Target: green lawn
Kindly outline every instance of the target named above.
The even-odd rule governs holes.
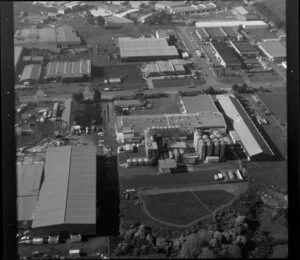
[[[223,190],[205,190],[203,191],[194,191],[194,194],[198,196],[201,201],[212,211],[225,204],[235,197],[230,193]]]
[[[203,206],[199,202],[192,193],[188,192],[181,192],[179,193],[168,193],[156,195],[149,195],[142,198],[144,199],[148,210],[152,216],[160,220],[168,222],[174,224],[185,225],[190,223],[198,218],[203,217],[209,215],[209,211]]]

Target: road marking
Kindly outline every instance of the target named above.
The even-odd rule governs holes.
[[[202,207],[203,205],[211,214],[212,212],[200,199],[192,190],[191,192],[194,196],[199,202],[201,205],[202,203]]]

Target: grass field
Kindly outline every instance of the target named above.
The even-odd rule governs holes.
[[[282,20],[286,20],[286,1],[284,0],[264,0],[263,2],[265,6],[275,14],[278,18]]]
[[[223,205],[227,203],[235,197],[230,193],[226,191],[222,190],[205,190],[203,191],[194,191],[194,194],[212,211]]]
[[[209,215],[209,211],[197,200],[191,192],[182,192],[178,193],[167,193],[156,195],[152,195],[144,196],[143,198],[146,204],[147,209],[152,216],[160,220],[172,223],[172,224],[185,225],[190,223],[198,218],[203,217]]]
[[[149,101],[153,104],[153,108],[152,109],[144,110],[140,110],[132,111],[132,114],[139,114],[141,115],[146,114],[144,115],[151,114],[164,114],[162,113],[169,114],[180,113],[179,107],[178,107],[177,103],[179,102],[178,97],[178,95],[177,97],[172,96],[167,98],[163,98],[149,99]]]
[[[286,89],[276,89],[276,93],[268,93],[258,92],[259,96],[266,105],[274,114],[278,119],[279,120],[283,122],[287,122],[287,96]]]
[[[277,74],[265,75],[254,74],[252,77],[249,77],[249,80],[254,83],[259,83],[259,82],[263,83],[267,83],[274,82],[282,81],[282,78],[278,75]]]

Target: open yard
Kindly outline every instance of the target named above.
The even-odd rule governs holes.
[[[186,77],[188,78],[175,78],[175,77],[172,79],[161,79],[153,80],[154,89],[155,88],[160,88],[177,87],[184,87],[193,84],[197,87],[202,85],[206,82],[205,81],[204,79],[196,79],[192,78],[189,76]]]
[[[235,197],[230,193],[226,191],[222,190],[203,190],[201,191],[194,191],[194,193],[209,209],[213,211],[214,210],[223,205],[227,203]]]
[[[167,193],[156,195],[152,195],[144,196],[143,198],[146,204],[146,207],[152,217],[156,218],[162,221],[168,222],[172,224],[182,225],[186,225],[199,218],[207,216],[210,212],[199,202],[191,192],[182,192],[178,193]]]

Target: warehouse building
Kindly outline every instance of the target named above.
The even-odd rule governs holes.
[[[212,27],[210,28],[222,27],[226,27],[239,28],[240,26],[245,29],[264,29],[268,28],[268,25],[263,21],[258,20],[254,21],[237,21],[239,20],[233,21],[225,21],[221,20],[219,21],[202,21],[196,22],[195,26],[198,28],[207,28]]]
[[[64,27],[52,28],[32,28],[18,29],[14,36],[14,42],[15,46],[23,46],[31,48],[33,47],[41,49],[46,49],[55,52],[59,52],[61,48],[76,46],[81,46],[81,40],[76,34],[72,27],[68,26],[62,26]]]
[[[230,41],[230,44],[239,55],[243,57],[247,57],[251,58],[259,56],[259,52],[257,48],[253,45],[246,41],[238,41],[240,42],[234,41]]]
[[[46,152],[45,173],[45,179],[40,191],[34,215],[32,226],[34,232],[53,233],[59,234],[63,231],[72,234],[78,233],[86,235],[96,235],[96,154],[96,147],[90,146],[65,146],[63,147],[48,148]]]
[[[223,42],[212,41],[210,44],[212,48],[213,48],[215,52],[215,56],[220,60],[222,66],[228,68],[235,69],[239,69],[242,67],[242,63],[237,56],[233,49],[229,47]]]
[[[222,27],[222,29],[225,33],[226,35],[226,39],[229,40],[236,40],[238,41],[242,40],[243,36],[237,31],[237,28],[226,27]]]
[[[175,31],[174,33],[174,30],[167,30],[159,29],[161,30],[156,30],[156,37],[159,39],[169,39],[170,35],[174,35]]]
[[[40,80],[41,70],[42,69],[41,65],[35,64],[29,64],[31,65],[26,65],[23,70],[21,77],[19,81],[20,83],[27,82],[31,83],[32,84],[37,82]]]
[[[130,129],[137,135],[143,136],[145,129],[153,127],[164,129],[170,128],[191,129],[203,129],[201,130],[212,129],[217,130],[224,133],[226,130],[226,124],[222,113],[218,112],[197,112],[199,113],[183,114],[168,114],[146,115],[119,116],[116,119],[115,126],[116,134],[121,137],[123,133],[123,129],[127,130]]]
[[[15,46],[14,49],[14,66],[15,74],[18,75],[19,75],[20,72],[23,65],[22,63],[22,59],[24,52],[24,48],[21,46]]]
[[[216,28],[205,28],[206,32],[208,33],[210,38],[213,40],[219,41],[223,41],[225,40],[227,35],[225,33],[220,27]]]
[[[73,82],[92,79],[91,78],[91,61],[89,60],[80,60],[82,61],[70,62],[52,62],[48,63],[46,67],[46,71],[45,80],[60,80],[64,82]]]
[[[119,40],[120,56],[122,61],[137,61],[158,60],[167,59],[178,58],[179,54],[175,46],[169,46],[166,39],[146,38],[138,38],[138,39],[126,37],[120,37]]]
[[[258,18],[259,17],[252,12],[249,12],[247,9],[242,6],[238,6],[238,7],[232,9],[232,11],[233,15],[234,15],[240,20],[248,21],[253,20],[257,20]]]
[[[149,1],[130,1],[129,4],[130,4],[132,8],[136,8],[138,9],[143,5],[147,5],[145,6],[149,5]]]
[[[150,77],[160,76],[171,75],[181,75],[186,73],[186,70],[184,66],[186,63],[179,60],[170,60],[168,61],[159,61],[152,63],[147,63],[145,69],[145,74]]]
[[[275,61],[281,61],[286,59],[286,46],[284,46],[281,42],[277,41],[269,41],[265,42],[262,42],[258,43],[258,46],[271,61],[277,60]]]
[[[206,3],[202,1],[201,4],[194,4],[191,6],[195,6],[198,10],[198,12],[203,12],[210,11],[216,9],[217,6],[213,3]]]
[[[159,10],[168,10],[175,7],[186,6],[186,2],[185,4],[184,1],[159,1],[155,4],[155,8]]]
[[[201,112],[208,112],[217,113],[219,112],[211,96],[212,95],[199,95],[195,96],[192,96],[182,97],[180,101],[183,114],[184,113],[188,113],[186,114]]]
[[[24,163],[18,162],[17,165],[17,216],[18,226],[21,228],[30,228],[32,223],[33,218],[40,190],[43,181],[44,175],[44,162],[40,162]]]
[[[228,95],[217,95],[217,99],[223,109],[225,114],[231,119],[234,129],[236,132],[249,161],[253,161],[270,160],[274,159],[274,154],[273,152],[259,131],[256,127],[251,119],[238,100],[232,96]]]
[[[205,29],[206,28],[198,28],[197,30],[196,28],[196,33],[198,36],[202,41],[206,41],[209,40],[210,37],[208,33]]]
[[[42,64],[44,60],[44,57],[42,56],[24,56],[23,59],[23,63],[24,65],[33,64]]]
[[[176,7],[171,7],[169,10],[170,13],[175,15],[178,14],[184,14],[197,13],[199,11],[197,7],[193,6],[174,6]]]

